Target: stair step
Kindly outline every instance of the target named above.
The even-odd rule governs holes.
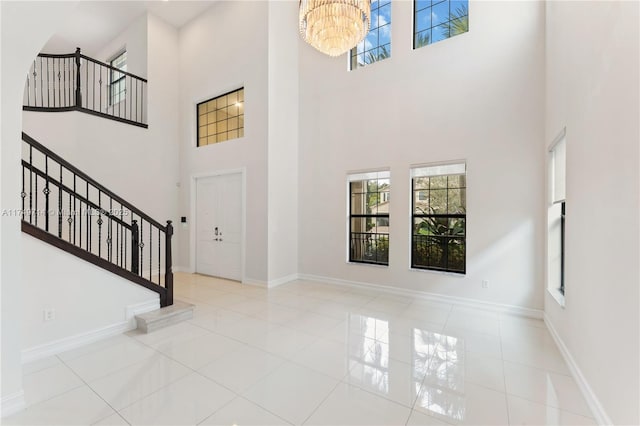
[[[159,329],[167,327],[193,318],[194,305],[178,301],[174,301],[174,304],[160,309],[135,316],[138,330],[144,333],[149,333]]]

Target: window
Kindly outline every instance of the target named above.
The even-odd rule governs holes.
[[[458,273],[465,273],[466,263],[466,164],[458,163],[415,168],[411,169],[412,185],[412,247],[411,268],[437,270]]]
[[[197,106],[197,145],[202,146],[209,145],[233,139],[239,138],[244,136],[244,87],[236,90],[200,103]]]
[[[548,286],[554,296],[557,296],[556,292],[563,296],[565,292],[565,218],[566,205],[565,200],[566,168],[566,140],[564,129],[552,145],[549,151],[550,196],[548,212],[548,267],[549,279]]]
[[[109,105],[114,105],[126,99],[126,79],[125,75],[117,70],[127,71],[127,52],[123,50],[123,52],[114,57],[110,62],[111,67],[109,75],[109,93],[110,91],[109,100]]]
[[[413,45],[414,49],[452,37],[463,33],[468,32],[468,0],[414,0],[414,40]]]
[[[348,178],[350,199],[349,214],[349,261],[352,262],[388,265],[389,249],[389,212],[390,172],[386,171],[374,172],[350,175]]]
[[[391,55],[391,0],[379,0],[371,2],[371,15],[370,30],[366,38],[350,51],[350,69],[353,70],[390,57]]]

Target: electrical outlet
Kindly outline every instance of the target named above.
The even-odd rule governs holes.
[[[43,312],[43,317],[44,321],[50,321],[55,319],[55,309],[51,308],[45,308]]]
[[[487,289],[489,286],[489,281],[487,280],[483,280],[482,283],[482,288],[483,288]]]

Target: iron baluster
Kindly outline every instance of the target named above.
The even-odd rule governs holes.
[[[81,60],[80,56],[81,54],[81,50],[78,46],[75,53],[76,75],[76,81],[75,104],[76,107],[82,107],[81,82]]]
[[[49,229],[49,196],[50,192],[49,185],[48,160],[48,156],[45,156],[45,175],[46,185],[42,192],[45,194],[45,229],[48,233]]]
[[[63,175],[62,169],[62,165],[60,163],[60,182],[61,186],[58,189],[58,237],[62,239],[62,185],[62,178],[63,180],[62,173]]]
[[[166,305],[173,305],[173,283],[172,262],[171,239],[173,234],[173,230],[172,221],[168,220],[167,222],[165,234],[165,277],[166,299]]]
[[[138,225],[136,220],[132,220],[131,235],[132,233],[131,242],[131,272],[137,274],[139,273],[138,264],[138,251],[140,242],[139,241],[139,232]]]

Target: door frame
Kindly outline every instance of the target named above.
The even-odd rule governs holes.
[[[190,269],[196,274],[197,242],[196,236],[197,224],[197,184],[199,179],[236,174],[241,174],[241,234],[240,238],[241,250],[241,283],[245,283],[246,273],[246,180],[246,167],[240,168],[226,169],[197,174],[190,175],[190,214],[191,218],[190,231]]]

